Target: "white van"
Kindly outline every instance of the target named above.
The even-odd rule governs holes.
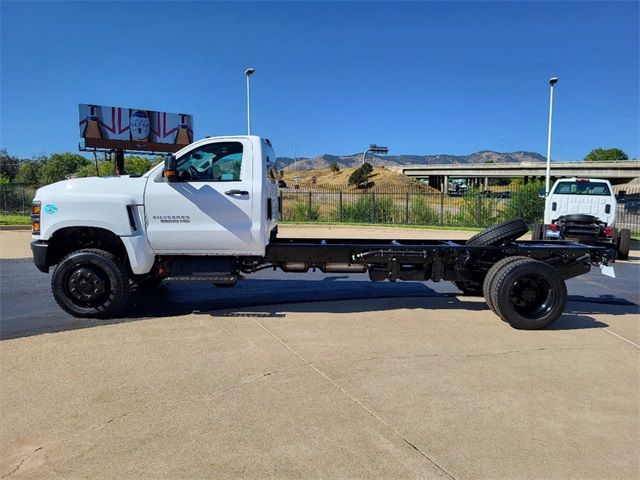
[[[618,249],[618,258],[627,259],[630,245],[630,231],[626,229],[615,231],[617,202],[610,181],[603,179],[567,178],[557,180],[553,186],[545,202],[544,221],[543,225],[536,225],[533,232],[533,240],[575,239],[582,241],[602,241],[614,243]]]

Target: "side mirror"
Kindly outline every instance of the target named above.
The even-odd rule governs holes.
[[[170,155],[165,156],[164,161],[163,175],[167,180],[167,182],[173,182],[177,181],[176,168],[176,159],[175,155],[170,154]]]
[[[541,198],[545,198],[545,189],[543,188],[541,188],[538,193],[538,196]]]

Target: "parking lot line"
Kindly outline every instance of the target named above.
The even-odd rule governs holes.
[[[640,349],[640,345],[637,344],[629,340],[622,336],[617,334],[606,328],[601,329],[608,333],[615,336],[632,345],[639,349]]]

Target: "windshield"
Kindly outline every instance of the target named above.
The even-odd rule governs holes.
[[[578,181],[573,181],[571,182],[562,182],[557,185],[553,193],[553,194],[576,195],[611,196],[610,190],[607,184],[602,182]]]

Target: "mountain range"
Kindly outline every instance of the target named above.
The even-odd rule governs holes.
[[[485,150],[467,155],[451,155],[447,154],[429,155],[390,155],[380,156],[371,154],[367,155],[367,161],[374,166],[388,166],[440,164],[501,163],[544,162],[546,157],[534,152],[521,151],[506,153]],[[276,161],[276,169],[281,170],[288,170],[294,168],[298,170],[321,169],[329,168],[334,161],[342,168],[351,168],[360,165],[362,161],[362,153],[347,155],[338,155],[324,154],[313,158],[301,157],[294,159],[290,157],[278,157]]]

